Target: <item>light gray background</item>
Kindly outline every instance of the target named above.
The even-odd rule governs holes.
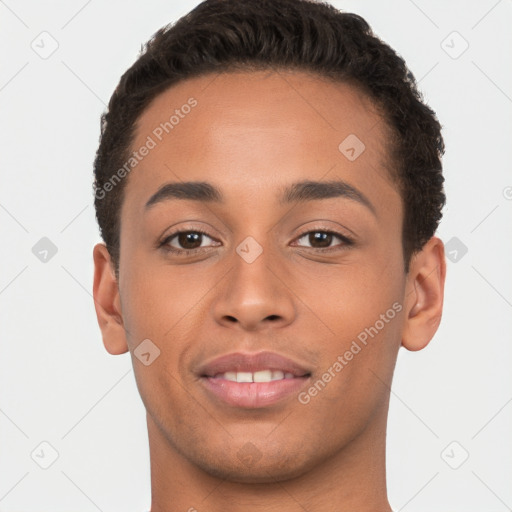
[[[98,511],[141,512],[149,509],[150,491],[148,445],[144,409],[135,384],[129,355],[111,356],[103,348],[91,297],[93,270],[91,249],[99,239],[92,203],[92,163],[99,135],[99,118],[121,74],[132,64],[141,46],[158,28],[188,12],[198,1],[46,1],[0,1],[1,34],[0,103],[1,112],[0,197],[1,244],[0,303],[2,336],[0,362],[0,512],[63,511]],[[512,349],[512,177],[511,168],[512,116],[512,1],[332,0],[337,7],[363,15],[378,35],[404,56],[428,102],[442,120],[447,151],[444,160],[448,204],[438,235],[451,243],[443,322],[432,343],[423,352],[400,352],[392,393],[388,434],[388,488],[394,511],[499,512],[512,509],[512,389],[510,373]],[[31,250],[42,237],[50,238],[58,252],[43,263]],[[207,502],[197,501],[197,510],[207,510]]]

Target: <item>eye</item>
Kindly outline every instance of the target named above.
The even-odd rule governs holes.
[[[332,231],[320,230],[313,230],[303,234],[297,238],[297,242],[303,241],[309,245],[304,246],[319,250],[330,249],[343,248],[343,246],[348,246],[353,245],[353,240],[344,235]],[[334,246],[331,245],[337,238],[341,243]]]
[[[178,231],[170,234],[160,243],[160,247],[169,252],[176,254],[192,254],[206,250],[210,247],[215,247],[222,244],[208,235],[206,232],[198,229],[188,230]],[[327,230],[313,230],[304,233],[298,237],[293,245],[309,248],[322,252],[335,251],[354,244],[354,241],[348,237],[339,233]],[[336,239],[342,243],[333,245]]]
[[[171,234],[165,238],[161,244],[162,247],[171,252],[178,253],[191,253],[204,248],[213,246],[207,243],[209,242],[207,241],[214,242],[214,246],[220,244],[201,230],[190,230],[188,231],[179,231]]]

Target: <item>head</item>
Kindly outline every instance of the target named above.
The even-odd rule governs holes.
[[[131,353],[139,389],[154,429],[181,457],[213,474],[242,481],[260,482],[299,475],[350,444],[360,433],[385,421],[391,379],[400,345],[415,351],[427,345],[440,322],[445,269],[442,243],[434,236],[444,203],[441,157],[444,150],[439,123],[431,109],[425,105],[402,58],[376,37],[361,16],[341,12],[326,4],[302,0],[219,0],[204,2],[174,24],[157,31],[132,67],[123,75],[102,118],[100,143],[95,162],[95,207],[104,245],[95,247],[95,303],[105,345],[110,354]],[[290,358],[304,368],[304,385],[295,396],[261,408],[237,408],[218,400],[204,387],[205,365],[218,357],[233,352],[254,353],[268,350]],[[148,351],[159,356],[148,365],[141,363],[136,350],[144,340],[151,340]],[[256,450],[258,463],[244,464],[243,450]]]

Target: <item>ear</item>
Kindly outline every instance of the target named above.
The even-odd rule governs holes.
[[[430,342],[438,328],[441,320],[443,304],[446,269],[444,246],[443,242],[437,237],[432,237],[425,245],[422,250],[415,254],[411,260],[406,286],[405,309],[405,322],[402,337],[402,346],[411,351],[421,350]]]
[[[110,354],[115,355],[126,353],[128,349],[122,315],[118,285],[110,255],[105,245],[101,243],[94,246],[93,255],[95,269],[94,274],[93,293],[94,301],[98,322],[102,335],[104,345],[106,349]]]

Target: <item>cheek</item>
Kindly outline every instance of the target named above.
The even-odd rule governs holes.
[[[332,316],[335,334],[323,340],[321,363],[309,386],[297,398],[303,409],[303,416],[314,419],[315,427],[321,430],[323,436],[342,444],[350,439],[355,433],[360,432],[375,414],[385,413],[397,354],[400,346],[403,310],[397,300],[380,308],[375,305],[361,304],[361,310],[355,311],[353,315],[346,311],[337,318],[337,324]]]
[[[183,392],[184,387],[183,378],[179,370],[182,366],[183,358],[189,355],[193,331],[192,326],[197,319],[194,313],[194,307],[205,293],[201,286],[185,288],[183,280],[178,278],[179,272],[165,272],[140,265],[135,273],[128,271],[124,281],[123,294],[123,317],[137,385],[142,401],[154,420],[164,425],[166,416],[178,422],[187,417],[190,407],[188,394]],[[179,416],[169,415],[174,408],[182,411]],[[149,357],[144,361],[143,353],[149,353]]]
[[[137,271],[127,272],[124,281],[122,307],[129,349],[132,355],[134,370],[141,395],[147,407],[151,410],[160,402],[162,396],[173,396],[176,402],[187,396],[183,394],[183,386],[189,386],[191,377],[186,370],[193,352],[198,350],[197,341],[204,337],[203,326],[206,318],[205,303],[213,286],[215,274],[211,272],[212,282],[205,279],[194,279],[191,274],[167,265],[150,265],[142,261],[137,266],[134,259],[133,266]],[[138,357],[144,339],[152,343],[145,342],[158,356],[149,366],[143,365]]]
[[[318,340],[321,364],[316,379],[320,381],[303,401],[318,395],[318,406],[323,403],[324,411],[332,407],[332,414],[337,415],[341,412],[334,406],[342,401],[345,405],[343,410],[371,410],[388,391],[386,385],[390,384],[398,350],[400,346],[403,321],[403,291],[405,280],[402,263],[393,258],[387,262],[382,259],[383,264],[341,268],[335,271],[331,269],[329,278],[313,274],[297,283],[297,293],[310,308],[302,324],[308,340]]]
[[[355,258],[340,265],[322,265],[312,262],[297,263],[293,272],[288,273],[287,279],[293,283],[294,293],[307,307],[303,312],[311,328],[317,323],[317,332],[326,336],[345,340],[356,337],[361,331],[375,324],[395,302],[402,300],[405,283],[405,276],[401,258],[394,253],[387,258],[381,257],[368,258],[366,262]],[[396,312],[391,311],[390,316]]]
[[[178,267],[172,268],[154,260],[141,250],[134,249],[131,254],[127,246],[124,272],[121,285],[122,311],[128,336],[131,342],[135,343],[141,339],[148,338],[153,340],[157,343],[162,341],[169,336],[175,327],[193,308],[205,292],[206,284],[202,282],[192,282],[183,279],[183,271]]]

